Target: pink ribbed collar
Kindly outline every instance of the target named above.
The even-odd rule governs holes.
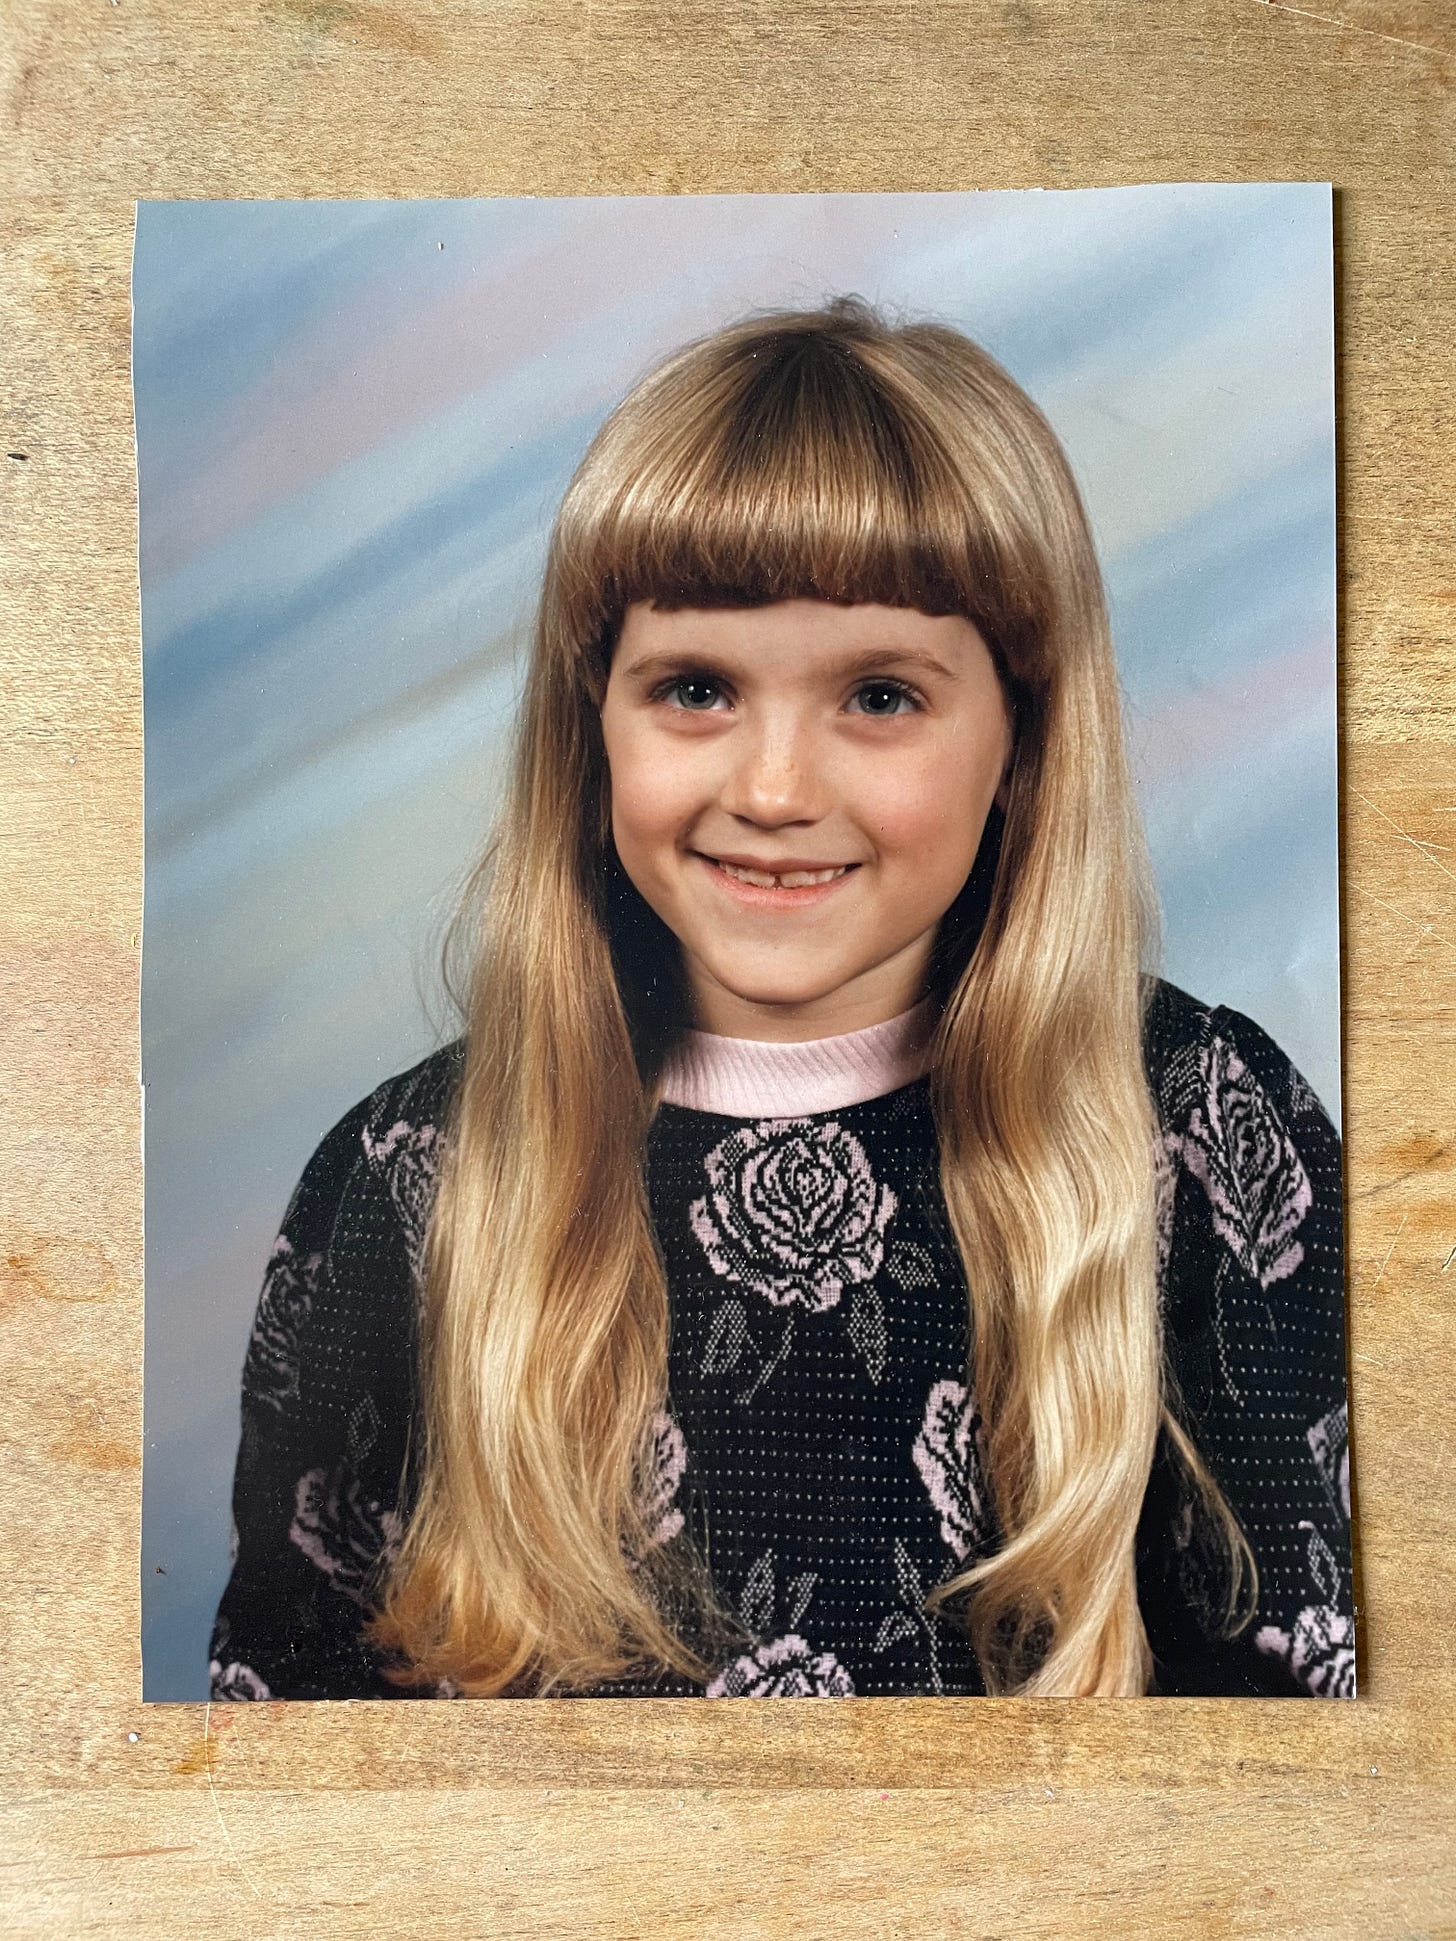
[[[793,1043],[746,1040],[695,1031],[685,1032],[667,1058],[660,1097],[663,1103],[736,1117],[782,1117],[836,1110],[895,1090],[924,1074],[936,1015],[929,999],[892,1020],[847,1034]]]

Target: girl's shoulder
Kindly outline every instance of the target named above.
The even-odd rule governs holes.
[[[393,1125],[406,1124],[415,1130],[444,1123],[463,1067],[465,1040],[461,1036],[380,1081],[339,1116],[317,1142],[315,1157],[338,1163],[352,1162],[361,1151],[368,1155]]]
[[[368,1163],[387,1174],[393,1154],[407,1148],[434,1150],[445,1128],[464,1065],[466,1039],[462,1035],[379,1083],[354,1109],[359,1125],[360,1144]]]
[[[1224,1110],[1274,1112],[1285,1122],[1311,1118],[1332,1134],[1334,1128],[1325,1107],[1289,1054],[1251,1017],[1230,1005],[1206,1003],[1165,979],[1149,979],[1143,1039],[1145,1065],[1165,1126],[1185,1127],[1190,1117],[1224,1116]]]
[[[462,1036],[380,1082],[339,1117],[317,1143],[298,1180],[285,1213],[280,1240],[287,1239],[293,1252],[306,1241],[314,1252],[332,1256],[349,1233],[357,1240],[393,1228],[401,1229],[411,1264],[418,1263],[450,1106],[463,1067],[465,1042]]]
[[[1279,1304],[1315,1326],[1322,1350],[1337,1348],[1343,1317],[1343,1166],[1340,1136],[1325,1108],[1294,1062],[1261,1025],[1231,1006],[1206,1004],[1160,980],[1147,1009],[1146,1058],[1162,1130],[1156,1147],[1159,1269],[1173,1296],[1172,1317],[1182,1331],[1218,1324],[1221,1362],[1227,1359],[1231,1308],[1247,1300],[1251,1342]],[[1276,1346],[1259,1335],[1259,1358]]]

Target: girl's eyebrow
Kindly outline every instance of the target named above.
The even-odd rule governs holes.
[[[890,645],[861,650],[836,663],[830,671],[833,677],[841,679],[896,669],[912,670],[951,681],[960,679],[956,671],[923,650]],[[709,650],[686,649],[675,653],[661,652],[650,654],[629,663],[623,670],[624,677],[633,680],[646,680],[681,672],[685,669],[732,678],[734,671],[728,660]]]

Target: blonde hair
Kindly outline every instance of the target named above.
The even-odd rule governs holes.
[[[448,1680],[468,1695],[577,1692],[655,1667],[702,1681],[736,1628],[686,1539],[656,1543],[649,1491],[666,1387],[669,1298],[645,1194],[644,1151],[664,1050],[686,1017],[675,944],[615,861],[599,714],[617,631],[629,604],[750,606],[798,596],[965,615],[988,641],[1014,716],[1017,749],[1004,819],[993,809],[973,878],[943,922],[933,977],[942,1003],[930,1083],[945,1202],[969,1287],[970,1380],[986,1426],[984,1462],[1003,1540],[926,1600],[966,1627],[991,1693],[1130,1695],[1147,1690],[1152,1661],[1136,1593],[1136,1534],[1161,1426],[1226,1554],[1227,1626],[1249,1621],[1253,1555],[1176,1413],[1163,1345],[1156,1265],[1155,1143],[1160,1134],[1141,1049],[1157,911],[1123,748],[1116,672],[1095,548],[1068,461],[1044,416],[998,364],[960,332],[933,322],[890,323],[853,297],[819,310],[757,314],[685,347],[654,368],[602,425],[569,485],[551,537],[507,801],[451,930],[467,936],[466,1053],[444,1151],[425,1260],[417,1495],[370,1632],[404,1684]]]

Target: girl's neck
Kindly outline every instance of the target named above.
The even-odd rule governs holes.
[[[896,1018],[857,1031],[805,1041],[772,1042],[724,1036],[696,1030],[684,1032],[667,1055],[660,1094],[662,1103],[737,1117],[784,1117],[836,1110],[895,1090],[925,1074],[937,1008],[928,998]]]

